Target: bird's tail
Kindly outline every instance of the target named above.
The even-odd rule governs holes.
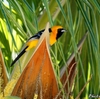
[[[25,53],[28,46],[26,46],[19,54],[11,64],[12,67],[16,61]]]

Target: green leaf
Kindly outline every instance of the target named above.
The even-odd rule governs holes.
[[[2,99],[22,99],[16,96],[7,96]]]

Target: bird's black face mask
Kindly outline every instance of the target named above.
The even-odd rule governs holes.
[[[62,28],[57,30],[59,31],[58,32],[56,38],[57,40],[66,30]]]

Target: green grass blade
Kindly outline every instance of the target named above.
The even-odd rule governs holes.
[[[100,2],[96,0],[89,0],[94,6],[97,10],[99,13],[100,15]]]
[[[50,25],[53,26],[53,22],[50,12],[48,4],[49,2],[47,0],[43,0],[44,5],[46,8],[47,13],[50,21]]]
[[[94,47],[96,51],[97,49],[98,51],[98,47],[96,42],[97,42],[95,37],[93,29],[88,17],[85,11],[81,1],[80,0],[76,0],[78,7],[79,7],[82,14],[86,23],[87,27],[88,27],[91,38],[91,42],[94,44],[92,45],[96,47]]]
[[[11,27],[8,19],[4,10],[2,6],[3,6],[2,3],[2,1],[0,1],[0,7],[5,19],[6,19],[6,23],[7,23],[10,34],[14,43],[14,44],[16,47],[17,49],[16,43],[13,36]]]

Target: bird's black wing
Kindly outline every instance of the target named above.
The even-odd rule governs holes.
[[[35,38],[35,39],[39,39],[40,37],[44,31],[44,29],[40,31],[28,39],[28,41]]]
[[[28,41],[32,39],[39,39],[44,31],[46,29],[44,29],[40,31],[28,39]],[[52,31],[50,27],[49,29],[49,33],[53,32]]]

